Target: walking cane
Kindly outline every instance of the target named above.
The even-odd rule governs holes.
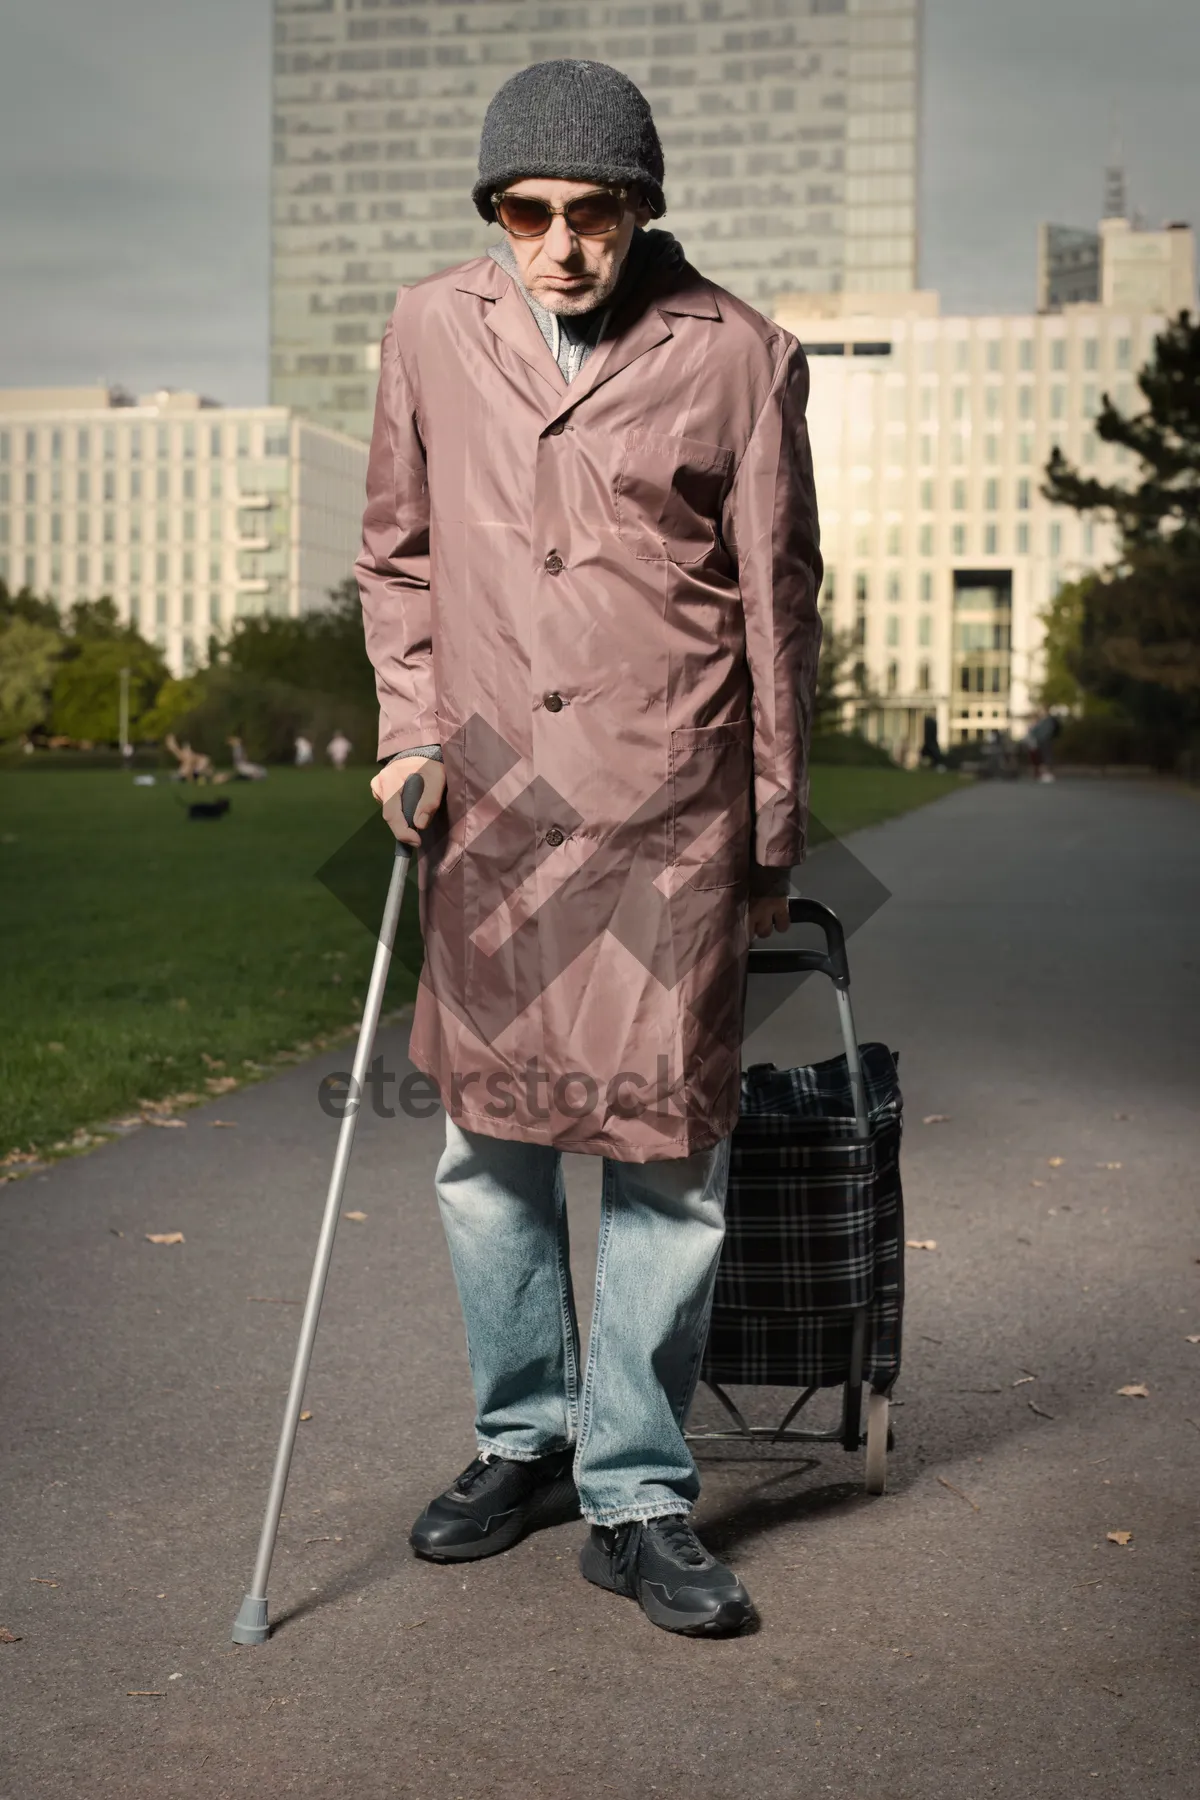
[[[264,1642],[269,1636],[267,1586],[318,1323],[368,1066],[371,1058],[392,955],[403,893],[411,862],[411,849],[397,841],[389,886],[334,1161],[269,1490],[251,1588],[245,1596],[232,1629],[233,1642],[250,1646]],[[404,784],[400,801],[405,820],[410,826],[423,792],[423,777],[414,773]]]

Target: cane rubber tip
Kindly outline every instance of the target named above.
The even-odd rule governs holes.
[[[247,1594],[244,1598],[232,1629],[232,1642],[243,1645],[257,1645],[266,1641],[269,1635],[267,1598]]]

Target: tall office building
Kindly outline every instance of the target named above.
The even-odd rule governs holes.
[[[669,227],[701,271],[765,311],[789,292],[907,291],[915,284],[920,0],[677,0],[671,4],[530,4],[503,0],[275,0],[273,204],[272,399],[356,435],[369,435],[380,337],[398,286],[481,252],[496,232],[484,227],[470,201],[480,126],[489,97],[505,78],[532,61],[561,56],[596,58],[622,68],[650,98],[664,143]]]

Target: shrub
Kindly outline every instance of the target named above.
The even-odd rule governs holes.
[[[821,732],[813,737],[810,750],[810,762],[819,765],[886,767],[897,766],[886,749],[856,733]]]

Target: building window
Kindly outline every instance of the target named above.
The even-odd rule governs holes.
[[[166,582],[168,578],[168,556],[164,551],[156,554],[156,580],[161,583]]]
[[[105,427],[103,434],[103,455],[106,462],[114,461],[116,456],[116,433],[113,427]]]
[[[106,469],[103,476],[103,498],[106,503],[112,503],[116,497],[116,470]]]
[[[78,502],[87,503],[90,499],[90,480],[89,471],[85,469],[77,470],[76,497]]]
[[[952,507],[954,511],[961,512],[966,510],[967,501],[966,494],[966,482],[962,479],[956,479],[952,485]]]
[[[76,582],[78,587],[85,589],[89,582],[89,558],[86,552],[79,552],[76,558]]]
[[[222,434],[220,425],[210,426],[209,439],[209,456],[216,460],[222,456]]]
[[[988,420],[995,420],[1000,418],[1002,410],[1002,389],[998,386],[992,385],[987,388],[985,395],[985,415]]]
[[[103,537],[105,543],[114,543],[116,536],[116,523],[115,514],[110,511],[104,514],[103,527]]]
[[[164,460],[168,458],[170,449],[170,436],[168,427],[160,425],[157,429],[156,442],[156,449],[158,460]]]
[[[924,648],[930,646],[932,639],[932,618],[928,615],[923,615],[918,622],[918,644]]]
[[[888,556],[899,557],[902,553],[902,532],[900,524],[890,524],[887,531],[886,552]]]
[[[1049,531],[1049,553],[1051,557],[1056,558],[1061,555],[1062,547],[1062,525],[1056,521],[1051,523]]]
[[[63,453],[63,432],[57,429],[51,432],[50,448],[51,460],[56,463],[61,462]],[[1122,368],[1128,364],[1121,364]]]
[[[970,347],[967,339],[959,339],[955,345],[955,369],[959,372],[966,371],[969,366],[969,355]]]
[[[160,626],[165,625],[167,618],[167,595],[160,591],[156,596],[155,609],[156,623]]]
[[[869,527],[864,526],[857,529],[855,535],[855,554],[860,557],[869,557],[871,553],[871,535]]]
[[[182,596],[181,609],[182,622],[188,625],[192,624],[194,603],[193,594],[189,591],[185,591]]]
[[[133,427],[130,432],[129,444],[130,448],[130,462],[137,462],[141,460],[142,454],[142,433],[140,427]]]
[[[1131,366],[1132,342],[1129,337],[1121,337],[1116,343],[1116,366],[1121,370],[1127,369]]]
[[[35,472],[29,471],[25,474],[24,489],[24,496],[26,504],[35,504],[37,497],[37,478]]]
[[[264,455],[268,457],[278,457],[287,456],[289,452],[289,439],[286,427],[274,427],[265,438],[264,447]]]
[[[1000,461],[999,440],[997,434],[990,434],[985,438],[984,459],[988,465],[995,465]]]
[[[931,666],[927,660],[922,660],[918,666],[918,690],[923,693],[928,693],[931,688]]]
[[[1024,337],[1019,340],[1018,347],[1018,366],[1023,371],[1031,371],[1034,367],[1034,344],[1032,338]]]
[[[934,438],[929,435],[922,435],[920,442],[920,460],[922,466],[931,466],[935,460]]]
[[[968,391],[966,387],[959,385],[953,391],[953,406],[952,415],[955,420],[964,420],[968,415],[969,410],[968,401]]]
[[[1018,389],[1018,416],[1023,420],[1033,419],[1034,413],[1034,388],[1027,384]]]
[[[1031,483],[1029,479],[1023,477],[1016,482],[1016,506],[1018,511],[1028,511],[1031,503]]]
[[[900,640],[900,619],[894,615],[888,618],[886,628],[886,642],[889,647],[898,647]]]
[[[934,554],[934,527],[930,524],[922,524],[919,531],[919,553],[923,556],[930,556]]]
[[[1057,371],[1065,370],[1066,364],[1066,344],[1065,339],[1057,338],[1052,341],[1051,348],[1051,368]]]
[[[26,463],[35,462],[37,455],[37,435],[34,430],[30,429],[25,431],[25,459]]]
[[[1083,353],[1083,362],[1085,370],[1096,370],[1099,365],[1099,342],[1097,338],[1091,337],[1084,340]]]
[[[1017,553],[1023,555],[1028,554],[1030,549],[1030,525],[1026,522],[1021,522],[1017,524],[1016,537],[1016,543]]]
[[[990,523],[985,526],[984,535],[984,553],[990,555],[996,555],[998,547],[998,526]]]
[[[985,510],[993,512],[998,510],[999,500],[999,481],[995,478],[989,478],[984,484],[984,504]]]
[[[837,584],[836,569],[832,567],[827,567],[824,572],[823,583],[823,599],[826,604],[832,604],[836,598]]]
[[[129,489],[131,501],[139,501],[142,496],[142,470],[134,468],[130,472],[130,484]]]
[[[994,372],[999,371],[1002,365],[1002,342],[998,339],[990,339],[987,344],[986,363],[988,370]]]
[[[63,536],[63,522],[61,513],[53,513],[51,519],[50,540],[52,544],[61,544]],[[27,519],[26,541],[30,541],[29,521]]]
[[[934,485],[932,479],[923,479],[920,484],[919,503],[922,511],[932,511],[934,506]]]
[[[1034,444],[1033,433],[1023,433],[1018,436],[1017,453],[1017,461],[1023,466],[1032,464],[1034,455],[1033,448]]]
[[[893,659],[887,664],[886,685],[888,694],[895,694],[899,687],[899,664]]]
[[[209,597],[209,621],[211,626],[220,626],[220,597],[218,592],[212,591]]]
[[[195,536],[195,513],[187,510],[183,515],[183,527],[182,534],[185,541],[192,541]]]
[[[189,467],[183,471],[182,486],[182,493],[185,500],[195,500],[195,472],[193,468]]]
[[[965,434],[960,430],[956,430],[951,436],[951,462],[958,467],[967,462],[967,442]]]
[[[952,535],[952,552],[957,558],[966,553],[966,526],[957,523],[953,528]]]
[[[933,578],[931,570],[922,570],[920,577],[920,597],[923,602],[931,602],[933,595]]]
[[[79,513],[76,519],[76,543],[88,543],[90,534],[90,519],[88,513]]]
[[[868,577],[866,572],[860,571],[855,575],[855,599],[857,604],[865,605],[868,599]]]
[[[0,436],[0,463],[7,464],[11,458],[11,434],[7,431],[1,431]]]
[[[1060,384],[1054,386],[1051,390],[1051,404],[1050,411],[1052,419],[1059,420],[1065,418],[1067,409],[1066,405],[1067,395],[1067,388]]]
[[[887,597],[890,602],[899,602],[902,596],[901,575],[894,571],[888,574],[887,585]]]
[[[169,536],[168,527],[169,521],[167,511],[163,509],[156,514],[156,540],[160,542],[166,542]]]
[[[1090,557],[1094,554],[1095,546],[1095,525],[1090,519],[1083,524],[1082,531],[1082,549],[1084,555]]]

